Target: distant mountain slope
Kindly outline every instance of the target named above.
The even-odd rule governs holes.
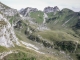
[[[68,9],[64,8],[66,9],[63,9],[55,14],[54,16],[53,13],[48,13],[49,18],[47,20],[47,24],[50,24],[48,26],[52,28],[51,26],[53,26],[53,28],[57,27],[58,29],[58,25],[60,27],[70,27],[74,26],[78,21],[79,17],[78,13],[79,14],[78,12],[73,12],[72,10]]]

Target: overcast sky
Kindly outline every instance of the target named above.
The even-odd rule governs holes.
[[[13,8],[20,10],[22,8],[30,7],[37,8],[40,10],[43,10],[45,8],[43,7],[52,6],[50,7],[58,6],[61,10],[63,8],[67,8],[71,9],[75,11],[80,11],[80,0],[0,0],[1,2]]]

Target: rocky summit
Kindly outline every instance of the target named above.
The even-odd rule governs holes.
[[[63,8],[61,11],[57,6],[53,7],[47,6],[49,7],[45,7],[43,11],[39,10],[36,8],[29,7],[25,8],[21,7],[23,8],[19,11],[10,7],[0,2],[0,60],[80,60],[80,12],[76,12],[72,10],[67,8]]]
[[[47,6],[49,7],[45,7],[44,10],[45,13],[55,12],[60,11],[58,7],[57,6],[53,7]]]

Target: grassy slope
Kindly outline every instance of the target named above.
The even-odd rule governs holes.
[[[5,47],[1,46],[0,47],[0,52],[9,51],[9,49]]]
[[[33,20],[37,23],[41,24],[43,21],[43,15],[44,13],[40,11],[36,11],[38,12],[32,12],[31,11],[30,16],[35,19]]]
[[[69,9],[66,9],[66,8],[60,11],[60,12],[58,12],[54,16],[53,13],[48,13],[49,18],[55,18],[55,19],[49,20],[49,22],[47,23],[48,27],[50,27],[51,29],[60,29],[60,28],[64,28],[62,27],[63,24],[66,25],[64,27],[71,27],[74,26],[78,20],[78,18],[79,16],[77,16],[77,13],[70,10]],[[66,24],[63,23],[67,22]],[[55,18],[56,17],[56,18]],[[68,21],[69,20],[69,21]],[[68,22],[67,21],[68,21]],[[57,23],[56,23],[57,22]]]
[[[79,35],[78,35],[71,29],[70,28],[72,25],[75,25],[75,23],[77,22],[78,18],[77,15],[74,14],[73,11],[71,11],[69,12],[69,10],[67,10],[67,12],[65,12],[66,11],[66,9],[62,10],[62,12],[57,12],[57,14],[53,16],[53,13],[48,14],[49,18],[54,18],[54,17],[58,17],[55,20],[52,20],[49,23],[47,23],[48,26],[51,27],[53,30],[50,30],[50,31],[36,32],[36,35],[41,35],[43,38],[47,39],[48,41],[50,41],[50,42],[54,42],[54,41],[78,41],[80,43],[80,38]],[[36,18],[37,20],[35,20],[38,21],[38,23],[41,23],[41,20],[39,20],[38,15],[36,12],[31,13],[31,15],[33,16],[33,18]],[[64,27],[66,26],[69,26],[69,27],[67,27],[67,29],[62,27],[62,24],[64,24],[66,21],[69,20],[72,16],[73,18],[67,24],[66,23]],[[24,40],[25,41],[26,40],[26,36],[24,38],[21,38],[22,37],[24,36],[24,32],[23,35],[21,36],[18,34],[19,35],[21,40]],[[58,23],[57,24],[54,24],[55,21],[58,20]],[[21,35],[22,33],[20,33]],[[28,39],[27,40],[28,41]],[[72,55],[74,55],[72,54]],[[74,57],[72,56],[72,57]],[[73,17],[74,16],[74,17]],[[19,33],[19,32],[18,32]]]
[[[28,49],[23,46],[24,47],[18,46],[14,47],[16,48],[12,48],[10,49],[18,51],[18,53],[14,53],[7,55],[9,56],[4,57],[4,59],[9,60],[57,60],[57,57],[52,56],[45,54],[47,55],[40,54],[32,50]]]
[[[44,38],[54,42],[55,41],[79,41],[80,39],[78,35],[77,34],[76,35],[74,31],[67,29],[69,30],[57,30],[51,31],[53,30],[47,31],[45,31],[37,33],[36,34],[40,35]],[[65,33],[65,31],[66,31],[66,32]]]
[[[37,53],[37,54],[36,53],[33,53],[34,51],[31,52],[31,51],[28,51],[29,50],[22,47],[19,47],[19,46],[16,49],[18,49],[19,51],[21,51],[20,53],[22,53],[24,51],[28,53],[27,55],[26,58],[25,58],[25,56],[23,58],[20,58],[20,59],[27,59],[28,58],[28,59],[31,59],[31,57],[34,57],[36,60],[53,60],[53,59],[56,60],[56,59],[59,59],[59,57],[55,57],[54,55],[42,55],[42,54],[39,54]],[[38,44],[36,44],[36,42],[30,41],[29,39],[27,39],[27,36],[24,34],[24,31],[25,29],[24,29],[26,26],[23,27],[23,29],[15,30],[16,35],[20,40],[26,41],[28,43],[28,42],[33,44],[38,45]],[[26,55],[26,54],[23,53],[24,55]],[[28,57],[30,55],[31,57]],[[62,60],[63,58],[60,59]],[[11,56],[11,55],[8,55]],[[55,51],[55,52],[57,52]],[[14,57],[14,56],[12,55]],[[19,57],[19,56],[17,58]],[[50,57],[50,56],[52,56]],[[45,49],[45,48],[44,48]],[[13,50],[13,49],[12,49]],[[44,50],[45,51],[45,50]],[[17,54],[16,54],[17,55]]]

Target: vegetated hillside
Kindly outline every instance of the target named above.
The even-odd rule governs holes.
[[[52,15],[55,13],[48,13],[49,18],[48,18],[46,22],[47,22],[47,24],[49,27],[57,29],[58,28],[63,28],[68,27],[66,28],[70,27],[71,29],[75,24],[76,26],[77,21],[78,23],[79,16],[79,12],[73,12],[72,10],[65,8],[63,9],[55,14],[56,15]]]
[[[8,17],[5,17],[9,20],[6,20],[10,23],[8,24],[12,23],[11,24],[12,29],[14,26],[14,31],[16,35],[14,35],[18,38],[18,42],[20,43],[19,47],[14,41],[14,47],[5,48],[7,47],[4,46],[3,48],[3,44],[0,48],[0,52],[3,52],[0,55],[0,60],[2,57],[2,60],[79,60],[80,58],[80,32],[79,34],[80,30],[80,23],[79,18],[80,14],[79,12],[75,12],[69,9],[65,8],[60,11],[56,8],[54,9],[51,7],[47,9],[48,11],[47,13],[40,11],[35,8],[31,8],[29,7],[24,9],[18,13],[18,12],[12,16],[12,15]],[[57,9],[56,13],[53,11]],[[5,12],[2,13],[0,9],[0,11],[3,15]],[[0,41],[2,45],[1,39],[0,37]],[[4,37],[5,35],[7,33],[4,33]],[[14,11],[13,13],[15,13]],[[5,9],[6,11],[6,8]],[[8,44],[9,46],[9,43]]]
[[[43,22],[43,17],[44,13],[42,11],[39,11],[35,12],[31,12],[30,15],[32,19],[33,17],[34,22],[39,23],[39,24]]]
[[[55,48],[54,49],[61,51],[65,51],[66,52],[73,57],[74,55],[74,58],[72,59],[76,60],[76,58],[77,56],[79,60],[79,54],[77,53],[80,53],[80,47],[79,47],[80,43],[80,36],[79,31],[80,33],[79,26],[79,19],[80,13],[79,12],[75,12],[69,9],[65,8],[60,11],[57,11],[54,15],[54,12],[52,12],[46,13],[48,17],[47,19],[46,17],[46,23],[44,25],[48,27],[50,30],[46,31],[47,30],[42,31],[38,31],[40,30],[34,32],[28,36],[28,40],[29,39],[35,42],[35,41],[39,43],[44,44],[42,45],[48,48],[51,48],[51,50],[54,46]],[[38,12],[38,15],[37,12],[32,12],[31,11],[32,15],[29,15],[33,18],[38,20],[36,21],[40,20],[36,18],[39,18],[34,16],[36,16],[37,13],[37,16],[40,14]],[[34,20],[33,22],[35,22]],[[79,44],[78,46],[77,44],[78,44]]]

